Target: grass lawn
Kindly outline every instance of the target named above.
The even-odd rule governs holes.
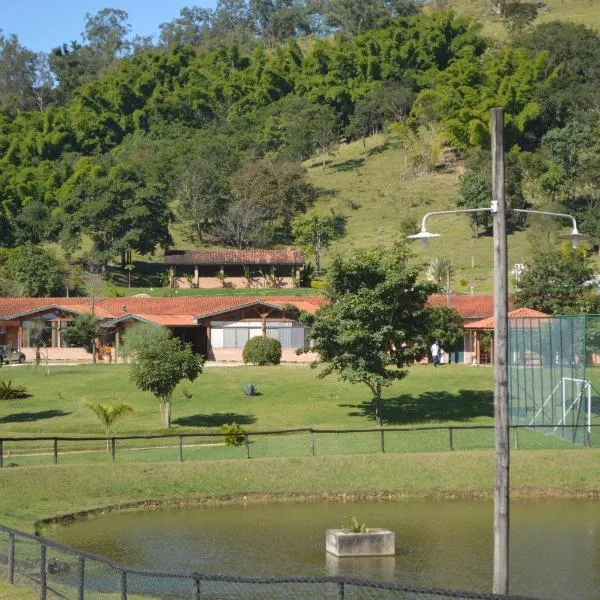
[[[173,432],[197,432],[218,431],[222,424],[236,421],[250,431],[313,427],[328,428],[361,428],[374,426],[374,413],[368,386],[340,383],[334,376],[319,380],[316,370],[300,365],[283,365],[276,367],[207,367],[194,383],[184,382],[176,390],[173,408]],[[102,431],[93,415],[79,404],[82,398],[100,402],[113,402],[113,396],[134,406],[135,414],[125,418],[115,426],[114,435],[162,433],[158,402],[150,393],[140,392],[129,380],[129,367],[125,365],[50,366],[50,376],[43,367],[5,367],[0,372],[0,378],[26,387],[31,396],[26,399],[0,402],[0,428],[2,437],[33,435],[101,435]],[[405,379],[384,390],[384,419],[388,426],[444,423],[481,424],[492,423],[492,369],[449,365],[435,370],[431,365],[415,365]],[[247,398],[243,393],[244,385],[250,382],[256,385],[261,395]],[[193,395],[189,401],[181,393],[186,390]]]
[[[42,367],[6,367],[0,372],[3,378],[25,386],[31,395],[28,399],[0,402],[0,437],[101,437],[104,433],[93,414],[82,406],[81,398],[101,402],[125,401],[134,407],[135,413],[118,422],[111,433],[116,436],[196,434],[181,440],[183,461],[216,461],[236,459],[286,457],[327,456],[382,453],[382,437],[374,422],[374,409],[367,386],[340,383],[335,378],[319,379],[316,371],[304,366],[207,368],[195,383],[182,383],[175,395],[172,429],[162,429],[157,401],[148,393],[139,392],[128,378],[129,366],[83,365],[70,367],[51,367],[49,376]],[[435,369],[428,365],[416,365],[406,379],[384,391],[383,417],[387,428],[407,428],[411,431],[385,431],[383,442],[386,453],[443,452],[450,450],[450,434],[454,450],[492,449],[494,445],[493,429],[464,430],[459,427],[492,426],[492,370],[450,365]],[[146,463],[178,460],[180,440],[177,436],[159,439],[118,440],[115,447],[117,463]],[[12,441],[3,439],[3,464],[20,466],[49,465],[54,461],[53,440]],[[103,441],[61,441],[57,447],[59,464],[110,463],[111,458]],[[522,449],[571,448],[570,444],[556,437],[525,429],[513,434],[513,444]],[[249,435],[249,446],[226,446],[221,431],[221,424],[239,423]],[[312,435],[306,431],[281,435],[264,435],[259,432],[310,428],[332,431]],[[249,398],[241,391],[247,382],[254,382],[261,395]],[[370,432],[335,433],[354,429],[374,429]],[[186,400],[183,391],[193,396]],[[449,432],[448,426],[460,428]]]

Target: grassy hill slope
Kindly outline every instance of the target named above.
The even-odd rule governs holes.
[[[539,24],[552,21],[569,21],[585,25],[596,30],[600,29],[600,2],[596,0],[545,0],[535,24]],[[483,34],[493,39],[504,40],[507,36],[506,29],[503,24],[501,18],[490,13],[487,2],[483,0],[452,0],[448,6],[458,14],[479,20],[483,25]]]
[[[347,217],[347,234],[329,250],[327,255],[329,259],[337,252],[343,253],[353,248],[389,245],[396,239],[405,235],[401,230],[401,222],[407,216],[419,223],[423,215],[428,212],[454,209],[461,166],[413,179],[404,179],[404,153],[381,134],[367,140],[366,149],[360,141],[340,146],[323,170],[320,159],[306,162],[312,182],[319,190],[318,210],[325,212],[333,211]],[[428,225],[432,231],[443,235],[439,238],[432,240],[426,249],[415,243],[413,249],[418,259],[427,262],[434,256],[450,258],[455,266],[452,288],[459,292],[488,293],[492,288],[492,269],[493,261],[491,236],[472,237],[468,217],[452,215],[434,218]],[[530,253],[530,235],[526,230],[509,235],[509,265],[526,260]]]

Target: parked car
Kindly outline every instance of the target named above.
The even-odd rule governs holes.
[[[5,345],[0,345],[0,365],[6,363],[15,362],[20,363],[24,363],[26,359],[25,354],[20,351]]]

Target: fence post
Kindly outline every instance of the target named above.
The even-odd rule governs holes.
[[[123,570],[122,572],[121,570],[121,600],[127,600],[127,572]]]
[[[385,453],[385,447],[384,430],[382,427],[380,430],[380,440],[381,452],[384,453]]]
[[[40,548],[40,600],[46,600],[47,596],[46,568],[46,551],[47,549],[45,545],[41,543]]]
[[[589,441],[589,432],[587,427],[585,425],[584,427],[584,447],[588,448],[590,446]]]
[[[315,454],[315,443],[314,432],[312,428],[310,430],[310,440],[311,454],[314,458]]]
[[[199,577],[195,576],[194,577],[194,600],[200,600],[201,596],[201,581]]]
[[[181,435],[180,434],[179,439],[178,458],[179,462],[183,462],[183,436]]]
[[[14,582],[15,558],[15,538],[14,533],[9,533],[8,540],[8,582],[12,585]]]
[[[112,438],[111,439],[111,459],[112,463],[115,463],[116,453],[116,441],[114,437]]]
[[[344,586],[344,582],[343,581],[339,581],[341,582],[338,582],[338,599],[340,600],[344,600],[345,594]]]
[[[3,466],[3,458],[4,460],[3,451],[3,441],[4,440],[0,439],[0,468],[4,467]]]
[[[55,437],[53,441],[53,461],[55,465],[58,464],[58,438]]]
[[[516,425],[514,430],[515,432],[515,441],[514,448],[518,450],[519,446],[519,429]]]
[[[451,451],[454,451],[453,438],[453,428],[451,427],[448,428],[449,436],[449,446]]]
[[[78,588],[78,600],[84,600],[85,580],[85,558],[81,555],[78,560],[79,573]]]
[[[250,459],[250,455],[249,438],[248,433],[244,434],[246,450],[246,458],[249,459]]]

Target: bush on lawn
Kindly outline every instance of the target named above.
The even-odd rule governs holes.
[[[0,400],[9,400],[25,398],[29,396],[27,393],[26,388],[22,386],[12,386],[12,379],[7,381],[0,381]]]
[[[279,364],[281,360],[281,345],[278,340],[262,336],[258,336],[250,339],[246,344],[243,351],[243,359],[246,364],[250,363],[260,365]]]

